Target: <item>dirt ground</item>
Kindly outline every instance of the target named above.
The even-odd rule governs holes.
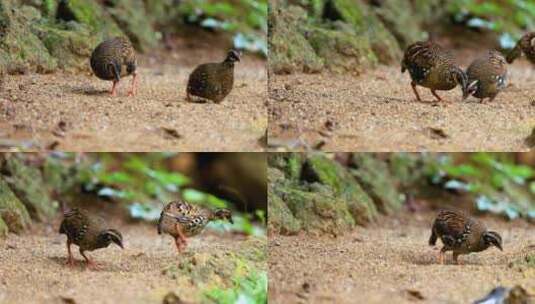
[[[235,68],[235,84],[233,90],[221,104],[207,103],[190,103],[185,100],[185,90],[189,73],[200,63],[222,61],[228,48],[214,46],[214,37],[209,37],[195,42],[178,40],[178,46],[171,50],[148,53],[139,58],[139,88],[137,97],[126,97],[132,77],[123,78],[119,86],[118,97],[112,98],[108,93],[111,88],[111,82],[103,81],[87,73],[58,73],[47,75],[33,74],[7,77],[4,90],[0,94],[0,149],[36,150],[46,148],[73,151],[162,151],[166,150],[197,151],[255,151],[263,148],[259,140],[264,136],[267,126],[266,94],[267,78],[264,60],[252,55],[245,55]]]
[[[532,225],[522,222],[512,224],[497,220],[485,219],[488,227],[500,233],[504,241],[504,253],[493,247],[481,253],[461,256],[464,265],[454,265],[451,261],[451,252],[447,254],[446,265],[437,264],[436,259],[440,246],[434,248],[427,245],[432,219],[432,213],[406,215],[402,218],[393,218],[385,219],[367,228],[358,227],[346,236],[335,239],[327,237],[293,236],[274,236],[269,238],[269,293],[270,303],[468,303],[485,296],[495,287],[499,285],[510,287],[518,283],[529,291],[535,293],[535,269],[515,264],[530,250],[535,252],[535,236]]]
[[[10,234],[8,238],[0,242],[0,303],[160,303],[166,294],[172,291],[187,303],[198,303],[199,285],[194,284],[192,278],[178,274],[176,278],[165,274],[165,269],[179,265],[181,261],[192,258],[194,254],[198,258],[207,255],[219,254],[224,255],[236,252],[247,243],[247,237],[228,234],[221,234],[205,231],[201,236],[189,239],[188,247],[183,255],[178,256],[172,237],[158,235],[154,226],[146,225],[114,225],[122,232],[125,249],[123,250],[113,244],[105,249],[89,252],[88,256],[103,266],[99,271],[87,270],[76,246],[72,246],[77,265],[72,269],[65,266],[67,255],[65,243],[66,236],[57,234],[57,225],[37,225],[32,231],[21,236]],[[75,302],[67,302],[70,298]]]
[[[535,69],[527,61],[521,60],[509,66],[509,86],[491,103],[480,104],[478,99],[471,97],[463,102],[460,87],[450,91],[438,91],[439,95],[452,103],[435,103],[430,91],[422,87],[418,88],[423,101],[419,103],[412,92],[409,73],[401,74],[399,65],[383,66],[358,76],[345,75],[315,74],[275,75],[270,79],[269,108],[269,144],[271,148],[301,150],[316,148],[331,151],[492,151],[521,151],[529,148],[524,141],[535,125]]]

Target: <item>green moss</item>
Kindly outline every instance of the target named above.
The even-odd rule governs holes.
[[[0,216],[0,238],[4,237],[8,234],[9,230],[8,226],[7,225]]]
[[[144,51],[156,47],[158,40],[155,31],[152,30],[152,25],[148,22],[150,21],[147,17],[144,4],[141,0],[117,0],[114,7],[107,9],[115,21],[130,39],[135,47],[139,50]]]
[[[318,181],[323,184],[328,185],[332,190],[346,202],[349,211],[356,223],[361,225],[372,222],[377,215],[377,210],[372,200],[348,171],[335,161],[324,156],[324,154],[316,154],[308,157],[303,170],[304,178],[310,181]]]
[[[424,21],[423,17],[425,14],[419,14],[415,13],[413,8],[408,8],[406,2],[400,1],[384,1],[381,6],[375,9],[375,13],[380,17],[384,24],[397,40],[400,46],[404,49],[410,44],[414,42],[425,38],[425,34],[421,27]],[[425,5],[415,5],[416,8],[425,7],[429,7],[429,1],[426,0]]]
[[[44,182],[40,171],[36,168],[25,164],[23,160],[18,158],[17,155],[12,155],[6,158],[5,170],[7,170],[10,174],[9,178],[6,178],[11,188],[33,217],[39,220],[44,220],[52,217],[55,215],[57,206],[52,201],[49,196],[49,193]]]
[[[535,267],[535,254],[527,254],[525,258],[526,265],[529,267]]]
[[[240,248],[230,251],[196,252],[187,252],[183,254],[177,264],[173,264],[169,265],[162,270],[162,274],[170,278],[181,281],[186,280],[200,288],[221,287],[228,288],[233,286],[233,277],[240,275],[244,275],[249,271],[267,271],[267,242],[266,238],[254,237],[242,242]]]
[[[56,24],[42,24],[36,27],[35,31],[39,33],[40,38],[50,54],[56,58],[61,58],[58,61],[58,67],[65,70],[75,69],[76,70],[89,70],[88,60],[93,49],[99,42],[94,35],[90,32],[89,28],[80,24],[71,23],[71,28],[62,28]]]
[[[275,192],[272,188],[272,183],[268,187],[268,231],[286,235],[290,235],[295,234],[301,229],[301,225],[300,221],[295,218],[291,211],[286,204]],[[272,168],[268,168],[268,173],[269,175],[273,174],[272,171],[277,169]]]
[[[338,29],[313,28],[310,32],[309,40],[311,45],[320,57],[329,59],[325,61],[325,66],[331,71],[339,73],[342,72],[354,72],[359,73],[365,68],[373,67],[377,63],[377,59],[372,51],[370,43],[367,37],[356,35],[353,33]]]
[[[334,8],[342,18],[343,21],[352,25],[357,33],[357,35],[362,35],[368,38],[373,52],[380,62],[386,64],[398,61],[401,57],[401,50],[395,38],[388,30],[377,16],[369,10],[368,6],[360,1],[354,0],[332,0]]]
[[[335,196],[331,189],[325,186],[317,184],[311,191],[305,191],[300,189],[290,188],[280,188],[276,190],[281,196],[285,197],[285,202],[295,217],[299,219],[302,224],[302,228],[306,231],[313,232],[327,233],[333,235],[339,235],[350,230],[355,225],[355,221],[349,212],[346,202],[342,199]]]
[[[396,184],[390,173],[389,169],[385,162],[378,159],[372,154],[366,153],[354,153],[352,160],[353,164],[357,169],[352,171],[352,172],[364,189],[383,213],[389,214],[397,210],[402,206],[403,200],[403,196],[398,192]]]
[[[74,0],[68,1],[68,6],[74,15],[77,21],[80,23],[88,25],[94,32],[102,36],[101,40],[105,37],[110,37],[122,35],[122,31],[120,29],[110,16],[106,14],[102,7],[96,1]]]
[[[35,8],[28,6],[21,6],[16,0],[5,0],[0,3],[0,21],[6,29],[5,33],[0,39],[0,56],[3,60],[6,66],[7,71],[11,74],[22,73],[32,70],[45,73],[53,71],[57,68],[57,62],[55,58],[51,57],[47,50],[36,35],[31,32],[31,26],[28,26],[40,19],[40,12]]]
[[[30,217],[25,207],[19,199],[15,195],[4,179],[0,176],[0,235],[6,235],[7,230],[18,233],[25,229],[30,223]]]
[[[280,7],[274,2],[269,8],[269,19],[270,31],[268,36],[270,69],[275,73],[280,74],[298,72],[319,72],[323,68],[324,60],[317,56],[315,52],[301,31],[301,24],[305,23],[307,18],[306,11],[299,7],[291,5],[286,7]]]

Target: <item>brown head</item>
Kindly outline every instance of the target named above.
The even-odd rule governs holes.
[[[492,231],[487,231],[483,233],[482,238],[483,241],[486,247],[494,246],[503,251],[502,244],[502,239],[500,235],[496,232]]]
[[[240,51],[233,49],[231,49],[227,54],[226,58],[225,58],[224,62],[231,63],[238,62],[240,61],[241,53]]]
[[[108,247],[112,242],[119,246],[120,248],[124,249],[122,241],[123,240],[122,236],[120,232],[114,229],[108,229],[103,231],[99,234],[98,239],[99,247],[101,248]]]
[[[227,220],[232,224],[233,224],[232,215],[231,211],[228,209],[219,209],[214,212],[214,219]]]

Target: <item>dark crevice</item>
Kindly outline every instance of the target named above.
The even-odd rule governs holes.
[[[66,22],[71,21],[78,21],[75,15],[69,6],[69,1],[67,0],[60,0],[58,4],[58,5],[56,13],[56,18],[57,20],[61,20]]]
[[[332,0],[326,2],[323,11],[322,15],[322,19],[329,20],[333,21],[342,20],[342,17],[340,13],[336,8],[332,1]]]

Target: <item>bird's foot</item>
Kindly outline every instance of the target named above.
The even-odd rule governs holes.
[[[129,91],[127,96],[129,97],[136,96],[136,92],[133,90],[131,90]]]
[[[87,263],[87,267],[88,269],[93,271],[97,271],[102,269],[102,265],[101,265],[97,263],[92,261],[88,261]]]
[[[65,264],[66,266],[70,267],[74,267],[75,265],[75,260],[72,258],[68,258]]]
[[[438,256],[438,263],[442,265],[443,263],[444,265],[444,255],[441,251]]]

